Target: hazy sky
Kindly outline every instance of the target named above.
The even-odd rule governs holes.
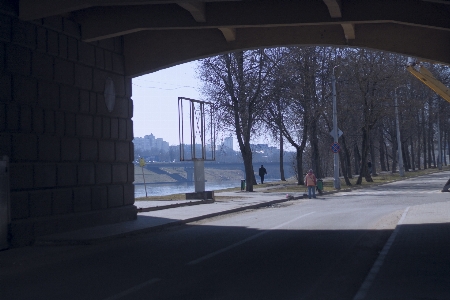
[[[184,97],[202,100],[198,91],[200,87],[199,82],[195,77],[195,70],[196,62],[190,62],[153,73],[141,76],[133,79],[133,91],[134,115],[133,119],[134,127],[134,137],[142,137],[151,133],[157,138],[162,138],[171,145],[178,145],[178,97]]]
[[[134,137],[141,137],[152,134],[157,138],[162,138],[171,145],[179,145],[178,124],[178,97],[183,97],[200,100],[207,100],[202,98],[199,90],[201,86],[200,81],[196,79],[196,74],[195,69],[198,62],[194,61],[135,78],[132,80],[134,111],[133,121],[134,127]],[[265,143],[274,146],[279,146],[275,143],[271,142],[266,138],[260,137],[252,143]],[[230,133],[220,135],[215,145],[220,145],[224,136]],[[238,150],[237,140],[234,136],[233,146],[234,150]]]

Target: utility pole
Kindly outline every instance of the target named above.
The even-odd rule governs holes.
[[[339,136],[338,134],[337,117],[337,113],[336,92],[336,78],[334,72],[334,71],[337,66],[336,65],[333,69],[332,78],[332,82],[333,104],[333,126],[332,135],[334,140],[334,144],[337,144]],[[339,155],[337,151],[334,154],[334,188],[338,190],[341,188],[339,174]]]

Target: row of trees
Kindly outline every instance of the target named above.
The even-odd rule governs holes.
[[[401,149],[406,170],[436,167],[439,156],[436,141],[441,139],[444,152],[448,143],[450,130],[448,114],[450,105],[408,73],[405,68],[407,58],[401,55],[364,49],[320,47],[283,47],[235,52],[208,58],[201,61],[198,67],[198,73],[203,85],[203,96],[214,104],[217,126],[220,131],[232,131],[236,134],[246,171],[247,184],[247,191],[253,191],[254,177],[250,144],[252,140],[267,134],[280,143],[280,153],[283,153],[284,141],[297,150],[295,159],[298,184],[304,184],[302,175],[305,169],[313,168],[318,177],[324,177],[332,173],[333,164],[330,146],[333,140],[329,133],[332,129],[332,96],[331,79],[334,72],[337,79],[338,126],[345,133],[339,138],[341,170],[348,186],[353,174],[358,174],[357,184],[361,184],[362,180],[373,181],[367,169],[367,161],[373,161],[372,175],[376,175],[378,170],[395,172],[397,167],[397,148],[394,100],[397,96],[400,115]],[[426,65],[437,78],[448,85],[450,81],[450,68],[440,65]],[[284,172],[281,166],[281,177],[284,181]],[[283,165],[282,155],[279,166]]]

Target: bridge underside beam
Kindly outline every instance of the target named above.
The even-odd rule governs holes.
[[[336,10],[330,11],[323,2],[314,1],[305,6],[304,1],[272,1],[257,5],[252,2],[230,2],[206,3],[203,16],[204,21],[198,22],[189,11],[176,4],[156,5],[94,7],[87,10],[77,11],[73,13],[74,18],[81,24],[83,41],[93,41],[126,34],[133,32],[149,30],[164,30],[226,28],[271,27],[324,25],[398,22],[413,26],[437,28],[450,31],[450,5],[416,1],[414,5],[407,1],[402,1],[372,1],[369,6],[365,1],[358,1],[346,2],[341,17],[336,17]],[[437,18],[423,17],[437,15],[443,16]]]
[[[124,43],[125,56],[134,58],[126,61],[126,71],[128,76],[136,76],[155,71],[181,63],[221,53],[244,49],[293,45],[331,45],[369,48],[398,53],[448,64],[450,64],[450,31],[438,31],[428,28],[419,28],[396,23],[384,23],[380,24],[355,24],[356,39],[347,40],[342,29],[341,25],[315,26],[299,26],[263,28],[242,28],[236,29],[236,39],[232,42],[225,41],[220,31],[214,29],[194,30],[150,31],[143,31],[125,36]]]

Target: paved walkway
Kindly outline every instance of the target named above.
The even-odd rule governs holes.
[[[166,201],[136,201],[135,204],[140,211],[138,214],[137,220],[82,229],[74,231],[39,237],[36,242],[38,244],[90,244],[113,238],[157,230],[162,228],[191,222],[224,214],[271,205],[282,202],[289,201],[296,201],[303,198],[303,193],[289,193],[289,199],[286,193],[278,192],[267,192],[268,189],[273,189],[273,187],[260,188],[253,192],[238,191],[234,192],[219,192],[214,194],[219,200],[215,201],[192,200]],[[220,197],[226,197],[226,200],[221,200]]]

